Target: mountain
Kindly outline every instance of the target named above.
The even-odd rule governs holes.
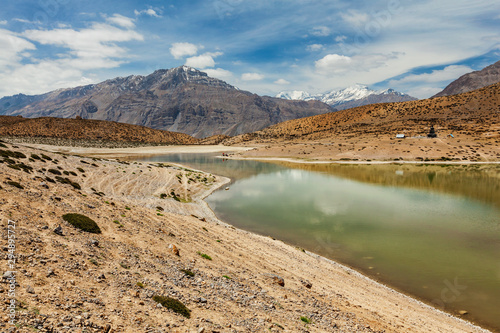
[[[210,77],[205,73],[186,66],[165,70],[158,70],[147,76],[135,75],[108,80],[101,83],[73,88],[61,89],[37,96],[17,95],[0,99],[0,115],[21,115],[25,117],[47,117],[73,118],[79,116],[85,119],[92,119],[114,121],[145,126],[152,128],[185,133],[200,138],[215,135],[237,135],[243,133],[252,132],[283,121],[335,111],[332,107],[318,101],[291,101],[253,94],[236,88],[223,81]]]
[[[454,95],[471,91],[500,82],[500,61],[497,62],[479,71],[475,71],[464,75],[449,84],[444,90],[437,94],[432,97],[437,97]]]
[[[367,86],[358,84],[338,91],[333,91],[321,94],[311,95],[308,92],[300,91],[281,92],[275,97],[290,100],[303,100],[307,101],[316,100],[323,102],[334,107],[338,110],[348,109],[354,107],[378,103],[399,102],[415,100],[417,99],[415,98],[403,93],[398,92],[392,89],[377,91],[370,89]]]
[[[78,140],[122,142],[150,143],[157,144],[197,144],[199,140],[192,137],[186,134],[165,131],[153,129],[141,126],[100,120],[76,119],[69,119],[45,117],[41,118],[25,118],[18,116],[0,116],[0,136],[19,137],[30,137]]]
[[[277,139],[286,140],[325,140],[329,142],[344,135],[352,137],[367,137],[372,136],[376,138],[380,135],[388,135],[392,137],[399,133],[412,133],[420,135],[428,133],[430,124],[438,126],[443,133],[454,133],[461,136],[471,136],[482,142],[487,139],[498,140],[500,136],[498,130],[500,122],[500,115],[498,111],[500,104],[500,82],[493,85],[470,92],[457,95],[413,101],[394,103],[374,104],[301,119],[287,121],[267,128],[257,132],[243,135],[226,140],[225,144],[229,145],[246,141],[258,140],[260,142],[278,142]],[[497,140],[494,144],[499,145]]]

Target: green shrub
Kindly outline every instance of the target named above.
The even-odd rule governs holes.
[[[45,178],[48,182],[55,183],[55,179],[54,181],[53,179],[49,177],[45,177]]]
[[[79,167],[77,167],[77,170],[82,173],[86,172],[85,171],[83,168]]]
[[[7,184],[8,184],[15,187],[20,189],[24,189],[24,188],[20,183],[13,181],[8,181]]]
[[[143,283],[141,282],[137,282],[136,285],[141,288],[144,288],[145,287]]]
[[[8,148],[5,144],[1,143],[0,142],[0,147],[4,148]]]
[[[202,253],[199,251],[196,253],[198,254],[203,258],[208,260],[212,260],[212,259],[209,255]]]
[[[31,154],[31,158],[35,160],[40,160],[41,159],[40,156],[39,156],[35,154]]]
[[[180,271],[184,273],[184,274],[188,276],[193,277],[195,276],[195,273],[187,269],[181,269]]]
[[[72,187],[76,189],[81,190],[81,186],[77,183],[72,181],[72,180],[68,178],[64,178],[60,176],[55,176],[56,180],[63,184],[68,184],[72,186]]]
[[[159,296],[155,295],[153,298],[154,301],[161,304],[162,306],[175,312],[189,319],[191,315],[191,311],[181,302],[175,299],[169,297],[163,296]]]
[[[7,150],[0,150],[0,156],[5,158],[9,158],[10,157],[18,159],[21,158],[27,158],[25,157],[27,156],[20,152]]]
[[[97,266],[99,266],[99,264],[96,259],[92,258],[88,260],[93,264]]]
[[[70,174],[69,171],[64,170],[63,173],[65,175],[69,175]]]
[[[52,160],[52,158],[44,154],[41,154],[41,157],[46,160],[50,160],[48,161]]]
[[[71,214],[66,214],[62,216],[63,219],[75,227],[81,230],[91,233],[101,233],[101,231],[98,225],[90,218],[84,215],[79,214],[75,213],[69,213]]]
[[[302,316],[301,315],[300,320],[308,324],[311,323],[311,320],[308,318],[304,316]]]
[[[59,170],[55,169],[48,169],[48,173],[49,172],[56,175],[62,175],[62,174]]]
[[[224,278],[231,280],[232,278],[226,275],[223,275]]]
[[[161,193],[160,196],[161,199],[164,199],[168,197],[168,195],[164,193]]]
[[[17,164],[9,164],[8,167],[18,170],[21,170],[27,173],[31,173],[33,169],[34,168],[30,166],[23,163],[19,163]]]
[[[122,262],[120,262],[120,266],[125,269],[131,269],[129,268],[131,267],[126,264]]]

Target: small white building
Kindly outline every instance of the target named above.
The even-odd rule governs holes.
[[[398,134],[397,133],[396,138],[400,139],[405,138],[405,134]]]

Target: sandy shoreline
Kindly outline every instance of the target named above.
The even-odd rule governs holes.
[[[127,148],[93,148],[81,147],[59,146],[54,146],[42,144],[24,144],[27,146],[39,149],[68,154],[106,158],[114,158],[136,156],[140,156],[157,155],[179,153],[203,153],[226,152],[240,152],[248,150],[253,148],[241,147],[235,147],[219,145],[188,145],[182,146],[178,145],[162,146],[151,146]]]
[[[178,237],[174,240],[182,253],[181,261],[186,263],[197,261],[196,249],[203,248],[214,257],[214,263],[206,264],[203,260],[195,266],[204,274],[204,280],[223,271],[241,284],[257,285],[280,306],[271,311],[267,308],[248,308],[249,312],[262,319],[257,326],[264,329],[268,322],[278,321],[287,324],[287,331],[294,332],[302,331],[299,320],[297,325],[289,321],[298,316],[290,313],[309,313],[317,322],[307,328],[313,332],[329,332],[330,318],[336,318],[340,326],[338,331],[397,332],[403,331],[412,332],[489,332],[460,318],[454,317],[371,279],[352,269],[336,262],[309,252],[303,252],[283,242],[236,228],[218,219],[203,199],[231,180],[221,177],[210,187],[188,187],[187,172],[178,183],[174,173],[166,169],[151,170],[151,164],[128,165],[112,162],[100,162],[99,169],[88,174],[84,182],[84,188],[91,188],[104,193],[119,206],[129,205],[136,214],[149,217],[154,225],[164,217],[155,216],[154,207],[161,205],[171,221],[171,228]],[[81,149],[70,147],[62,147],[57,151],[66,153],[112,157],[130,156],[130,150],[137,155],[153,154],[234,151],[236,147],[212,146],[196,146],[192,148],[174,146],[170,148],[161,147],[129,148],[114,153],[107,149],[91,149]],[[125,232],[109,233],[114,226],[112,222],[103,237],[118,237],[125,243],[139,247],[149,244],[159,251],[161,256],[168,256],[166,246],[158,244],[159,240],[139,230],[135,231],[131,220],[124,218]],[[188,303],[200,316],[207,317],[225,327],[235,318],[245,318],[247,309],[232,308],[224,313],[213,309],[206,311],[188,298]],[[187,203],[151,198],[175,186],[175,192],[192,197],[192,202]],[[70,205],[101,206],[104,199],[97,197],[89,201],[84,197],[74,197]],[[263,276],[276,273],[285,279],[285,288],[270,284]],[[73,197],[68,190],[56,188],[60,197]],[[209,291],[203,291],[206,298],[222,307]],[[68,157],[65,167],[70,167],[81,159]],[[212,236],[208,237],[207,232],[215,234],[223,242],[214,244]],[[25,182],[30,181],[25,174],[14,174]],[[302,281],[311,281],[312,289],[304,288]],[[99,209],[99,216],[108,216],[106,209]],[[110,268],[104,274],[111,276],[113,262],[109,262]],[[50,231],[58,221],[51,219]],[[24,201],[21,195],[18,199],[10,204]],[[223,301],[230,305],[232,300],[228,298]],[[47,146],[39,146],[45,150],[52,150]],[[182,327],[191,323],[177,323]],[[116,318],[114,324],[123,322]],[[192,291],[182,289],[185,294]],[[150,273],[141,271],[142,276]],[[87,189],[88,196],[93,193]],[[322,306],[316,308],[316,302]],[[269,310],[273,318],[269,319]],[[129,332],[125,329],[116,331]],[[12,208],[7,205],[6,211]]]
[[[348,160],[344,161],[336,160],[332,161],[324,160],[304,160],[296,158],[274,157],[257,157],[259,156],[252,157],[230,156],[216,156],[222,158],[238,160],[251,160],[269,162],[287,162],[301,164],[360,164],[364,165],[377,164],[420,164],[453,165],[475,165],[500,164],[500,161],[483,162],[469,161],[403,161],[399,160],[385,161],[376,160],[372,161],[364,161]]]

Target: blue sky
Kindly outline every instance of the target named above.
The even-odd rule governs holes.
[[[169,1],[96,0],[82,1],[58,0],[3,0],[0,15],[0,97],[17,93],[36,94],[60,88],[95,83],[118,76],[146,75],[157,69],[189,65],[236,86],[259,94],[272,95],[284,90],[300,90],[317,93],[344,88],[357,83],[379,89],[394,88],[420,98],[426,98],[438,92],[453,80],[468,72],[479,69],[500,60],[500,1],[435,0],[431,1],[385,0],[286,0],[199,0]]]

